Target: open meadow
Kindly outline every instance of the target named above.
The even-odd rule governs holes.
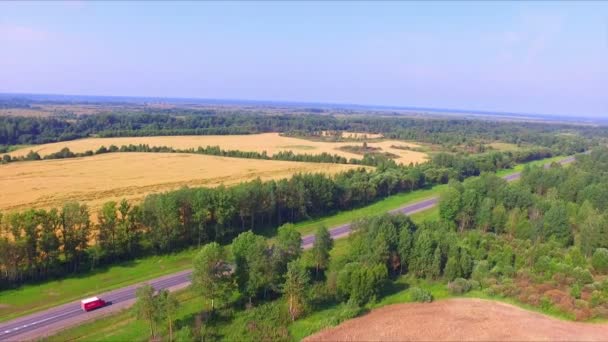
[[[335,142],[313,141],[298,138],[282,136],[277,133],[261,133],[263,134],[240,135],[177,136],[126,137],[108,138],[90,138],[39,145],[16,150],[10,153],[13,157],[26,155],[31,150],[39,153],[42,157],[60,150],[65,147],[76,153],[90,150],[94,151],[103,146],[117,145],[115,146],[146,144],[150,146],[167,146],[179,149],[185,149],[212,146],[218,146],[224,150],[238,150],[246,152],[262,152],[266,151],[269,156],[282,151],[292,151],[296,154],[320,154],[324,152],[332,155],[337,154],[343,157],[361,159],[363,155],[341,150],[345,146],[362,146],[361,142]],[[418,147],[418,145],[407,142],[392,140],[370,142],[366,145],[372,148],[380,148],[379,152],[387,152],[398,156],[395,161],[402,164],[421,163],[427,160],[427,154],[404,149],[406,147]]]
[[[354,165],[261,160],[221,157],[191,154],[153,153],[112,153],[89,157],[12,163],[0,166],[0,186],[3,194],[0,198],[0,210],[5,211],[25,209],[32,207],[45,208],[62,206],[66,201],[75,200],[86,203],[94,209],[98,208],[105,202],[111,200],[118,201],[123,198],[136,201],[142,199],[145,195],[179,188],[185,186],[193,187],[226,185],[254,179],[258,177],[263,180],[286,178],[296,173],[322,172],[331,174],[359,167]]]

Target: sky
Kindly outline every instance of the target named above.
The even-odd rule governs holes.
[[[318,102],[422,107],[608,117],[608,2],[531,1],[415,2],[314,2],[310,1],[228,2],[121,2],[117,1],[21,2],[1,1],[0,6],[0,92],[93,95],[170,97]]]

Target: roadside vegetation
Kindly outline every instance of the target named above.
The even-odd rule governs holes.
[[[608,183],[608,149],[596,149],[589,155],[581,155],[571,167],[526,167],[520,181],[511,185],[491,173],[462,182],[451,182],[443,193],[435,216],[427,220],[414,220],[402,215],[381,215],[358,220],[349,239],[328,243],[324,228],[317,229],[315,247],[303,253],[295,244],[301,238],[292,224],[281,227],[277,238],[271,243],[251,232],[242,233],[226,248],[211,242],[200,250],[194,260],[195,280],[193,288],[183,291],[202,297],[201,305],[181,320],[176,325],[178,335],[186,340],[219,339],[252,340],[296,340],[381,306],[405,302],[426,302],[452,297],[477,297],[501,300],[565,319],[584,321],[602,321],[608,319],[608,244],[604,212],[608,206],[607,192],[602,190]],[[234,265],[231,272],[225,267],[209,267],[209,265]],[[159,336],[167,337],[166,327],[157,330]],[[115,330],[127,334],[131,327]],[[158,320],[155,324],[167,326],[167,322]]]
[[[109,265],[99,265],[92,269],[86,269],[81,272],[60,280],[29,284],[0,292],[0,303],[5,304],[0,310],[2,314],[0,320],[8,320],[12,318],[74,300],[90,294],[94,294],[153,278],[184,269],[190,268],[190,261],[194,253],[191,248],[184,251],[156,256],[143,256],[130,261],[119,263],[115,266]],[[295,229],[303,236],[313,234],[320,227],[333,227],[401,207],[405,205],[429,198],[438,196],[447,188],[446,184],[433,186],[429,189],[423,189],[389,196],[372,204],[358,208],[344,211],[314,219],[307,219],[294,225]],[[434,219],[438,217],[438,207],[430,210],[420,212],[412,216],[417,222],[426,219]],[[260,228],[259,233],[272,238],[275,234],[275,230],[268,228]],[[109,221],[116,223],[118,229],[125,229],[128,222],[113,218]],[[541,164],[558,158],[552,158],[531,163]]]

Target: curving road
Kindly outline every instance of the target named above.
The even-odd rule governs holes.
[[[30,340],[51,335],[58,331],[96,318],[114,313],[128,307],[134,302],[136,289],[144,284],[151,284],[156,290],[165,289],[174,290],[186,287],[190,282],[191,269],[162,277],[142,283],[132,285],[97,295],[112,304],[90,312],[83,312],[80,308],[80,302],[76,301],[53,308],[19,318],[0,324],[0,341],[15,341]],[[392,214],[402,213],[409,215],[432,208],[438,204],[438,197],[432,197],[388,212]],[[330,229],[330,234],[333,239],[345,237],[351,232],[351,224],[347,223]],[[302,248],[307,249],[311,248],[314,242],[314,234],[302,237]],[[503,177],[506,181],[513,181],[521,178],[521,173],[517,172]],[[559,161],[560,164],[568,164],[575,160],[575,156],[570,156]],[[549,167],[550,163],[544,166]]]

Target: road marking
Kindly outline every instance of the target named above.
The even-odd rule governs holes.
[[[52,319],[70,314],[77,312],[82,310],[74,310],[66,312],[55,316],[48,317],[44,319],[30,323],[4,331],[3,334],[7,334],[33,325],[39,324]]]

